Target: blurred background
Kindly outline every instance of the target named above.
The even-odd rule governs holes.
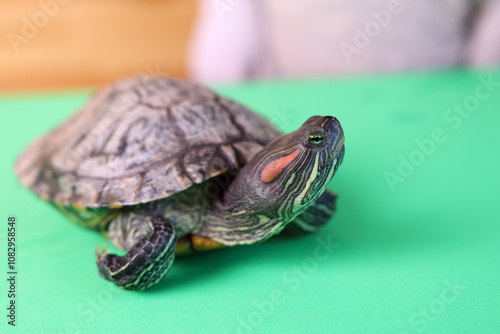
[[[0,48],[0,91],[32,90],[99,85],[141,72],[193,78],[209,82],[234,82],[252,78],[301,77],[318,77],[378,72],[409,71],[463,66],[480,67],[494,66],[500,62],[500,0],[361,0],[357,1],[339,0],[251,0],[193,0],[103,1],[37,0],[0,1],[0,17],[3,37]]]
[[[411,334],[500,333],[500,224],[498,212],[500,156],[498,152],[500,113],[500,0],[88,0],[0,0],[0,116],[2,149],[0,211],[5,226],[0,228],[0,258],[7,262],[7,216],[17,216],[19,257],[19,322],[15,333],[150,333],[206,333],[382,333]],[[296,237],[279,237],[259,245],[230,249],[177,260],[167,278],[145,294],[123,293],[98,276],[92,246],[105,240],[103,236],[69,223],[65,217],[21,186],[13,171],[15,161],[32,140],[63,122],[87,101],[92,89],[137,73],[192,78],[212,85],[218,92],[256,110],[285,132],[292,132],[314,113],[336,115],[346,132],[346,158],[329,188],[339,193],[339,210],[334,220],[318,234]],[[315,259],[323,239],[340,244],[326,259]],[[0,295],[0,307],[8,306],[7,293]],[[7,321],[0,323],[0,333],[9,332]],[[0,290],[6,292],[8,281],[3,277]],[[278,303],[273,301],[276,292],[282,293]],[[294,275],[297,268],[307,275]]]

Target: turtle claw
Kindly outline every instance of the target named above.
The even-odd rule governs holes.
[[[102,248],[102,255],[104,256],[108,254],[106,247],[106,243],[103,243],[101,250]]]
[[[98,263],[102,257],[108,254],[105,243],[103,243],[102,248],[101,246],[102,251],[99,250],[99,244],[96,244],[95,248],[95,252],[96,260]]]
[[[118,256],[107,252],[105,245],[102,246],[102,253],[99,253],[98,247],[96,247],[96,260],[100,276],[112,282],[121,288],[128,290],[143,290],[157,283],[168,271],[175,257],[176,239],[176,234],[174,228],[164,217],[158,216],[148,217],[147,221],[151,224],[152,234],[148,237],[140,240],[123,256]]]
[[[99,250],[99,246],[100,245],[96,244],[95,249],[95,253],[96,261],[99,261],[100,254]]]

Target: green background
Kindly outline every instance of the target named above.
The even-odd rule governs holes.
[[[122,291],[98,276],[94,256],[94,246],[105,241],[101,235],[72,224],[53,208],[19,185],[12,172],[15,159],[32,140],[61,122],[86,101],[91,91],[63,92],[6,96],[0,99],[1,176],[0,277],[7,276],[6,242],[7,216],[17,216],[18,286],[16,329],[6,325],[7,281],[0,279],[0,332],[35,333],[131,333],[135,332],[232,333],[500,333],[500,216],[499,212],[500,166],[500,85],[493,87],[489,97],[481,101],[460,124],[443,119],[455,104],[472,103],[482,77],[500,82],[500,70],[478,73],[460,70],[447,72],[263,83],[258,82],[217,88],[220,92],[245,104],[265,115],[286,132],[296,129],[310,116],[316,114],[338,116],[346,134],[346,154],[344,162],[329,187],[339,193],[338,214],[325,229],[315,235],[275,237],[260,245],[221,250],[194,256],[177,258],[168,276],[157,286],[143,293]],[[388,171],[397,174],[401,157],[419,164],[391,188],[386,179]],[[442,130],[445,140],[428,147],[428,154],[420,153],[416,141],[427,142],[437,128]],[[329,254],[320,246],[329,240],[337,243]]]

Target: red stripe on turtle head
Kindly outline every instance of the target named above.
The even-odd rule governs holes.
[[[288,155],[278,159],[270,162],[263,170],[261,176],[262,181],[267,183],[273,181],[281,172],[284,168],[288,165],[298,156],[299,150],[295,150],[294,152]]]

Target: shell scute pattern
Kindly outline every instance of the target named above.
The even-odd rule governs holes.
[[[23,184],[29,187],[46,199],[63,203],[76,203],[84,207],[100,207],[116,205],[132,205],[144,203],[169,196],[226,171],[240,168],[265,145],[280,135],[279,131],[266,120],[244,107],[220,96],[202,85],[177,79],[141,76],[125,80],[105,88],[96,93],[85,107],[56,129],[33,143],[17,161],[16,170]]]

